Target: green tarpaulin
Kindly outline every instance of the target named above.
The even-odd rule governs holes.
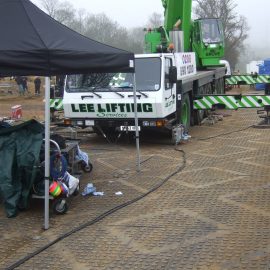
[[[34,120],[30,120],[30,121],[14,126],[7,128],[0,128],[0,158],[1,162],[0,169],[0,191],[4,204],[7,217],[13,217],[17,215],[17,210],[27,208],[28,204],[29,196],[36,174],[36,167],[39,163],[39,157],[41,145],[42,145],[44,128],[41,124]]]

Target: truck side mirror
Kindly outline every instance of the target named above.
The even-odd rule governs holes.
[[[174,66],[170,66],[169,69],[169,83],[173,84],[177,82],[177,68]]]

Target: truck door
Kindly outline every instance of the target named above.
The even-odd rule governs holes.
[[[170,68],[173,64],[173,61],[171,57],[165,57],[164,80],[164,100],[165,108],[164,108],[166,115],[168,115],[175,112],[176,110],[176,85],[175,83],[173,84],[169,82],[169,72]]]

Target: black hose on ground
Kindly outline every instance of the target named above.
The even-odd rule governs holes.
[[[204,138],[194,138],[197,140],[202,141],[211,139],[223,136],[232,134],[238,132],[244,131],[252,127],[254,127],[254,125],[249,125],[251,126],[248,126],[244,128],[228,132],[219,134],[212,136]]]

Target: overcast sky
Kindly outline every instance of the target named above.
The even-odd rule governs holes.
[[[74,0],[69,0],[69,2],[73,4],[76,9],[83,9],[91,13],[100,13],[104,12],[109,17],[125,27],[131,27],[144,25],[149,17],[153,12],[162,13],[163,15],[163,8],[160,0]],[[238,5],[237,9],[238,13],[247,17],[250,28],[249,36],[249,42],[256,46],[263,46],[265,44],[269,45],[269,55],[270,53],[270,0],[258,0],[254,1],[248,0],[234,0]],[[37,4],[41,0],[31,0]]]

